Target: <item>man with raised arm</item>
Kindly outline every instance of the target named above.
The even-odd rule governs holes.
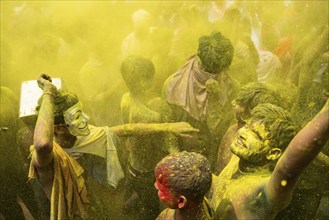
[[[116,202],[109,199],[113,193],[112,189],[117,187],[118,183],[124,176],[118,156],[117,149],[118,137],[123,137],[135,135],[145,135],[165,132],[169,132],[181,136],[187,136],[197,131],[186,123],[140,124],[129,125],[123,125],[112,127],[97,127],[88,124],[89,118],[83,111],[81,103],[76,95],[67,91],[57,89],[51,82],[51,77],[43,73],[38,80],[39,86],[45,91],[42,96],[36,109],[39,113],[34,135],[35,137],[34,141],[35,151],[32,161],[29,177],[38,179],[50,203],[51,211],[50,216],[58,217],[58,212],[53,208],[57,203],[49,198],[59,198],[58,193],[69,189],[65,184],[72,187],[75,185],[79,186],[78,192],[84,192],[84,181],[82,177],[83,170],[85,170],[84,176],[86,180],[86,184],[91,195],[90,199],[93,212],[91,218],[107,218],[116,211],[112,206]],[[78,181],[73,180],[73,184],[69,183],[67,179],[60,179],[56,177],[56,164],[54,153],[56,149],[61,153],[58,157],[59,162],[63,157],[65,162],[71,162],[73,171],[61,176],[66,177],[77,176]],[[87,203],[84,193],[79,204]],[[75,198],[80,198],[77,196],[73,196],[71,192],[64,191],[64,195],[71,195]],[[63,203],[57,206],[61,208],[71,206]],[[62,162],[57,164],[61,168]],[[53,157],[54,159],[54,169],[53,166]]]
[[[314,159],[328,139],[329,125],[329,101],[327,100],[326,104],[313,120],[295,135],[296,129],[289,114],[279,107],[269,104],[261,104],[254,108],[251,113],[251,118],[247,121],[246,125],[239,130],[235,140],[231,147],[232,152],[238,157],[233,157],[227,166],[213,182],[213,193],[211,201],[211,205],[215,212],[215,219],[273,219],[279,211],[288,206],[298,178],[306,167]],[[283,149],[288,146],[285,151]]]
[[[35,128],[33,144],[31,148],[31,161],[29,173],[29,179],[35,179],[41,186],[43,191],[50,202],[50,210],[44,210],[47,212],[51,219],[87,219],[88,217],[87,211],[88,205],[87,192],[84,179],[82,175],[83,169],[76,160],[67,154],[54,140],[54,103],[56,92],[56,88],[51,82],[51,78],[46,75],[42,75],[38,80],[38,84],[41,89],[43,89],[43,94],[40,100],[41,103]]]

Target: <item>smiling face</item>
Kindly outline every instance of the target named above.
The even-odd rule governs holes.
[[[89,135],[90,132],[88,126],[89,117],[83,112],[81,103],[79,102],[74,105],[65,111],[63,115],[64,115],[64,119],[67,127],[70,133],[75,136],[85,136]]]
[[[265,160],[268,153],[270,151],[269,140],[267,139],[268,133],[265,129],[264,125],[260,123],[255,122],[251,124],[248,123],[238,131],[237,136],[235,140],[231,145],[231,151],[241,159],[253,163],[259,163]]]

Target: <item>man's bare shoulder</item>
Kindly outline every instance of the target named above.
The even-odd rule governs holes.
[[[120,103],[121,107],[121,108],[127,106],[131,105],[130,104],[130,93],[128,92],[124,94],[121,98],[121,105]]]

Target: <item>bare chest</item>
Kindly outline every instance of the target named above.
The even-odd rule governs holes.
[[[236,179],[225,180],[214,192],[214,197],[212,203],[213,207],[215,211],[215,216],[221,219],[257,219],[266,218],[270,209],[264,190],[264,185],[267,180],[267,177],[261,176],[244,176]]]

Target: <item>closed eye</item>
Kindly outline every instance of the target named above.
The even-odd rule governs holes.
[[[259,139],[263,139],[262,138],[258,132],[254,131],[253,131],[257,136]]]
[[[79,119],[81,115],[82,111],[80,110],[79,110],[75,112],[75,119]]]

